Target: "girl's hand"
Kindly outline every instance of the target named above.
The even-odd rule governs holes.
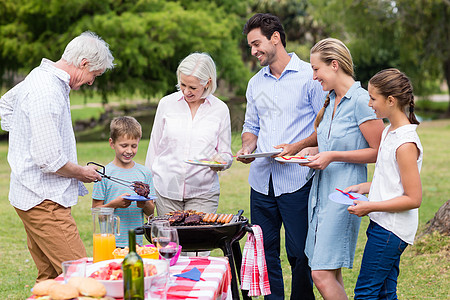
[[[371,183],[369,182],[365,182],[367,183],[362,183],[357,185],[353,185],[346,188],[343,191],[347,193],[352,192],[353,192],[361,194],[368,194],[369,192]]]
[[[352,214],[359,216],[357,217],[362,217],[367,215],[368,213],[372,212],[371,207],[371,202],[365,201],[353,200],[354,204],[353,206],[349,206],[348,209],[349,213]]]

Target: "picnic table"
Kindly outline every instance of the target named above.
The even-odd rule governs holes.
[[[176,264],[169,268],[172,284],[169,285],[167,291],[167,300],[191,299],[208,300],[225,300],[232,299],[231,284],[231,273],[229,263],[227,257],[188,257],[180,256]],[[195,266],[201,273],[199,282],[187,278],[171,276],[192,270]],[[63,280],[62,274],[56,280]],[[33,296],[26,300],[34,300]]]

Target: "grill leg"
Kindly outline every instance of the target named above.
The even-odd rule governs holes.
[[[232,246],[233,255],[235,260],[236,270],[237,277],[239,281],[239,283],[241,283],[241,279],[240,276],[241,272],[242,254],[240,246],[239,241],[234,241],[236,242],[233,242],[231,246]],[[248,300],[252,298],[248,296],[248,290],[241,290],[242,296],[242,297],[244,300]]]
[[[231,274],[231,281],[232,299],[234,300],[238,300],[240,299],[239,295],[239,291],[237,281],[237,279],[235,267],[235,262],[233,257],[233,253],[231,245],[228,241],[225,241],[223,247],[221,247],[224,253],[228,258],[230,266]]]

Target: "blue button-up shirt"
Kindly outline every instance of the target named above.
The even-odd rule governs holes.
[[[273,151],[275,146],[284,143],[290,144],[301,140],[311,135],[314,130],[313,123],[318,112],[322,107],[326,94],[319,83],[312,79],[313,73],[310,64],[299,59],[296,54],[290,53],[291,59],[279,78],[272,75],[268,66],[261,69],[249,82],[246,95],[247,103],[243,133],[250,132],[258,137],[256,153]],[[269,178],[272,177],[275,196],[296,191],[305,184],[309,168],[294,164],[280,164],[272,158],[256,158],[251,164],[249,176],[249,184],[257,192],[268,195],[269,187]]]

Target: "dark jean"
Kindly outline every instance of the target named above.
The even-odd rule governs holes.
[[[284,285],[282,271],[280,261],[280,233],[282,223],[285,229],[285,244],[288,260],[290,264],[292,274],[291,295],[291,299],[314,299],[313,286],[310,269],[307,258],[304,252],[306,238],[308,225],[307,221],[308,213],[308,200],[312,179],[300,189],[292,193],[283,194],[277,197],[274,196],[272,180],[269,183],[269,195],[265,195],[255,191],[252,188],[250,197],[251,201],[251,222],[260,226],[263,232],[264,246],[265,255],[271,292],[265,299],[284,299]]]
[[[354,299],[397,299],[396,291],[397,287],[397,280],[399,273],[399,269],[400,257],[408,244],[402,240],[393,233],[385,229],[371,220],[366,233],[368,238],[364,252],[360,272],[355,289],[355,295]]]

